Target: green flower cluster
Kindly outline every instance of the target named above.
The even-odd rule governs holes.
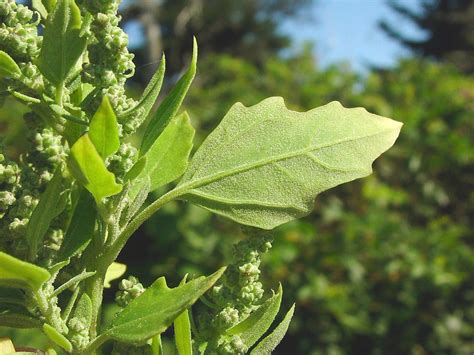
[[[39,21],[39,15],[35,13],[25,6],[17,3],[13,0],[2,0],[0,3],[0,49],[6,52],[17,61],[22,62],[29,62],[39,53],[39,49],[41,45],[42,37],[37,35],[37,28]]]
[[[83,65],[83,81],[93,85],[101,91],[87,108],[92,115],[99,105],[103,96],[107,95],[110,99],[113,107],[119,117],[124,112],[134,107],[137,103],[132,99],[126,96],[124,86],[127,79],[134,75],[135,67],[133,61],[134,55],[127,50],[128,37],[118,25],[121,18],[117,14],[119,1],[84,0],[78,3],[82,9],[89,12],[93,18],[90,27],[88,50],[89,62]],[[131,119],[121,123],[122,127],[122,133],[126,135],[133,133],[141,122]]]
[[[206,304],[210,306],[209,312],[201,314],[198,322],[205,339],[213,339],[208,345],[206,351],[212,354],[244,354],[248,350],[238,335],[229,336],[224,334],[225,331],[246,318],[261,305],[264,293],[263,284],[259,281],[260,272],[261,255],[267,252],[271,247],[272,238],[268,235],[264,236],[259,234],[242,241],[234,246],[233,263],[229,266],[221,279],[221,283],[213,287],[208,295]]]
[[[117,291],[115,298],[116,303],[121,307],[125,307],[134,299],[141,295],[145,290],[143,286],[136,277],[131,276],[127,279],[123,279],[119,284],[119,291]]]

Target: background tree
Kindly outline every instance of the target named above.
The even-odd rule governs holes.
[[[474,0],[421,0],[421,11],[414,11],[394,0],[390,0],[387,4],[396,12],[409,20],[427,33],[426,38],[419,40],[408,37],[398,30],[398,25],[385,20],[380,23],[382,30],[388,35],[398,41],[418,55],[448,62],[453,64],[463,71],[469,73],[474,73]]]
[[[141,70],[144,74],[139,78],[145,81],[152,73],[155,66],[149,64],[160,60],[163,50],[167,56],[167,73],[175,73],[183,68],[183,60],[190,56],[192,36],[196,36],[199,42],[200,58],[210,53],[226,53],[249,60],[260,65],[267,59],[290,45],[290,38],[279,31],[279,25],[283,19],[294,16],[311,4],[312,0],[244,0],[240,1],[228,0],[166,0],[160,1],[148,0],[124,1],[122,12],[125,27],[132,22],[139,23],[144,37],[143,46],[135,50],[137,67],[148,66],[150,70]]]

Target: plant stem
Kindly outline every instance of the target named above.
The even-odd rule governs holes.
[[[85,272],[75,276],[57,288],[51,295],[51,297],[54,297],[58,295],[65,290],[78,283],[94,275],[96,273],[93,271],[91,272]]]
[[[83,350],[82,354],[85,355],[94,354],[94,351],[104,343],[108,340],[110,339],[108,335],[105,332],[97,337]]]

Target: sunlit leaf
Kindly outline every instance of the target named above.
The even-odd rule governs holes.
[[[78,139],[71,149],[71,153],[72,159],[70,167],[76,178],[80,183],[84,184],[85,188],[90,191],[97,201],[101,201],[102,199],[119,193],[122,189],[122,185],[116,183],[114,174],[108,171],[103,161],[89,137],[88,134],[84,134],[81,138]]]
[[[177,113],[196,74],[197,58],[197,43],[195,38],[193,44],[193,53],[191,63],[188,69],[160,105],[155,113],[153,114],[144,134],[140,150],[140,155],[145,155],[172,119]]]
[[[42,284],[50,278],[50,275],[48,271],[36,265],[26,262],[0,251],[0,283],[4,286],[19,288],[29,288],[36,291],[40,288]]]
[[[119,150],[120,143],[119,138],[119,130],[116,116],[114,112],[107,96],[105,94],[101,104],[91,120],[89,128],[89,136],[97,151],[103,159],[105,159]]]
[[[266,229],[270,229],[296,218],[306,215],[312,210],[315,197],[321,192],[338,185],[370,174],[373,161],[394,144],[402,125],[393,120],[372,114],[361,108],[348,109],[335,102],[303,113],[287,110],[282,98],[269,98],[252,107],[246,107],[239,103],[233,106],[218,127],[209,135],[193,158],[188,169],[179,184],[176,193],[184,195],[184,199],[241,223]]]
[[[104,287],[106,288],[110,288],[111,286],[110,282],[119,278],[126,272],[127,266],[124,264],[116,262],[114,262],[108,267],[104,280]]]
[[[41,72],[49,81],[55,85],[62,84],[74,68],[85,49],[86,45],[86,37],[81,35],[81,27],[82,23],[80,10],[73,0],[58,0],[53,11],[49,16],[44,31],[43,42],[37,64]]]
[[[72,345],[68,339],[62,334],[58,332],[55,328],[46,323],[45,322],[42,329],[43,331],[47,336],[50,340],[65,350],[70,353],[73,349]]]
[[[20,75],[21,75],[21,71],[16,62],[5,52],[0,50],[0,78],[7,77],[16,77]]]

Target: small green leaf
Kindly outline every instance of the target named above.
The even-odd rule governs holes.
[[[72,164],[70,166],[78,181],[84,184],[85,188],[91,192],[97,202],[99,202],[104,198],[118,194],[122,189],[122,185],[116,183],[114,174],[107,170],[103,161],[89,137],[87,133],[80,137],[71,148]]]
[[[280,284],[278,292],[267,300],[255,311],[248,317],[241,322],[229,329],[225,332],[230,335],[234,335],[238,334],[248,349],[257,342],[270,327],[278,312],[280,307],[282,296],[282,288]]]
[[[45,5],[46,2],[42,0],[32,0],[32,7],[39,12],[39,13],[43,19],[47,19],[49,11],[47,9]]]
[[[97,212],[95,206],[95,202],[91,194],[85,189],[81,188],[79,192],[79,197],[70,222],[67,228],[65,236],[58,255],[58,260],[64,260],[69,258],[84,250],[92,239],[94,234]]]
[[[241,223],[265,229],[271,229],[281,224],[306,215],[312,210],[315,197],[321,192],[338,185],[370,174],[373,161],[393,145],[400,131],[401,123],[369,113],[363,108],[348,109],[336,102],[303,113],[287,110],[282,98],[269,98],[252,107],[246,107],[239,103],[233,106],[220,124],[207,138],[192,159],[188,169],[176,189],[184,199]]]
[[[282,321],[270,334],[257,344],[257,346],[251,351],[250,355],[270,355],[272,352],[278,345],[284,337],[288,329],[290,323],[293,316],[295,305],[293,305],[287,313]]]
[[[53,177],[47,186],[32,214],[27,227],[26,235],[26,239],[29,245],[29,256],[32,261],[35,257],[39,246],[42,242],[46,233],[48,230],[52,220],[58,215],[58,206],[61,205],[58,201],[62,201],[61,194],[63,191],[62,181],[63,183],[62,173],[60,168],[58,168]]]
[[[106,288],[110,288],[111,286],[110,282],[121,277],[126,271],[127,267],[126,265],[121,263],[115,262],[114,262],[108,267],[104,280],[104,287]]]
[[[143,93],[137,105],[121,114],[119,118],[120,122],[125,122],[132,118],[132,117],[142,123],[150,113],[151,110],[156,101],[161,89],[165,72],[165,64],[166,66],[165,56],[163,55],[158,69],[153,76]]]
[[[178,355],[192,355],[192,347],[191,328],[189,316],[189,312],[186,308],[174,321],[174,329],[176,346],[178,351]],[[187,275],[181,280],[180,287],[186,283]]]
[[[5,52],[0,50],[0,78],[7,77],[13,77],[13,78],[17,77],[21,75],[21,71],[19,67],[15,61]]]
[[[186,309],[196,302],[198,298],[208,290],[221,276],[226,268],[222,268],[208,277],[203,276],[189,282],[184,285],[170,289],[166,284],[164,277],[160,278],[151,285],[144,293],[135,299],[117,315],[113,322],[111,327],[105,334],[116,340],[128,343],[135,343],[139,344],[144,342],[152,337],[165,331],[174,320]]]
[[[70,353],[73,349],[72,345],[68,339],[54,328],[48,324],[46,323],[44,324],[43,325],[43,331],[48,338],[53,342],[65,350]]]
[[[92,302],[89,296],[85,293],[83,293],[76,305],[74,310],[73,317],[74,317],[80,320],[87,330],[88,329],[89,329],[92,319]]]
[[[153,191],[162,186],[176,179],[184,173],[188,164],[188,159],[193,145],[194,129],[191,125],[189,117],[186,112],[174,117],[148,151],[145,156],[146,160],[145,166],[140,175],[141,178],[150,177],[150,191]]]
[[[43,283],[49,279],[50,275],[48,271],[38,266],[21,260],[0,251],[0,281],[5,286],[23,288],[28,287],[35,291],[39,289]]]
[[[174,116],[176,115],[196,74],[197,58],[197,43],[195,38],[193,44],[193,53],[191,63],[188,69],[168,95],[163,101],[153,115],[145,131],[140,149],[140,153],[142,156],[146,154]]]
[[[62,84],[73,70],[84,51],[86,46],[86,37],[80,35],[82,22],[80,11],[73,0],[58,0],[53,11],[48,18],[44,31],[43,42],[38,60],[38,67],[43,75],[53,84],[57,86]]]
[[[119,150],[120,143],[119,138],[119,129],[116,116],[114,112],[107,96],[104,96],[101,104],[91,120],[89,131],[89,136],[101,157],[105,159]]]

